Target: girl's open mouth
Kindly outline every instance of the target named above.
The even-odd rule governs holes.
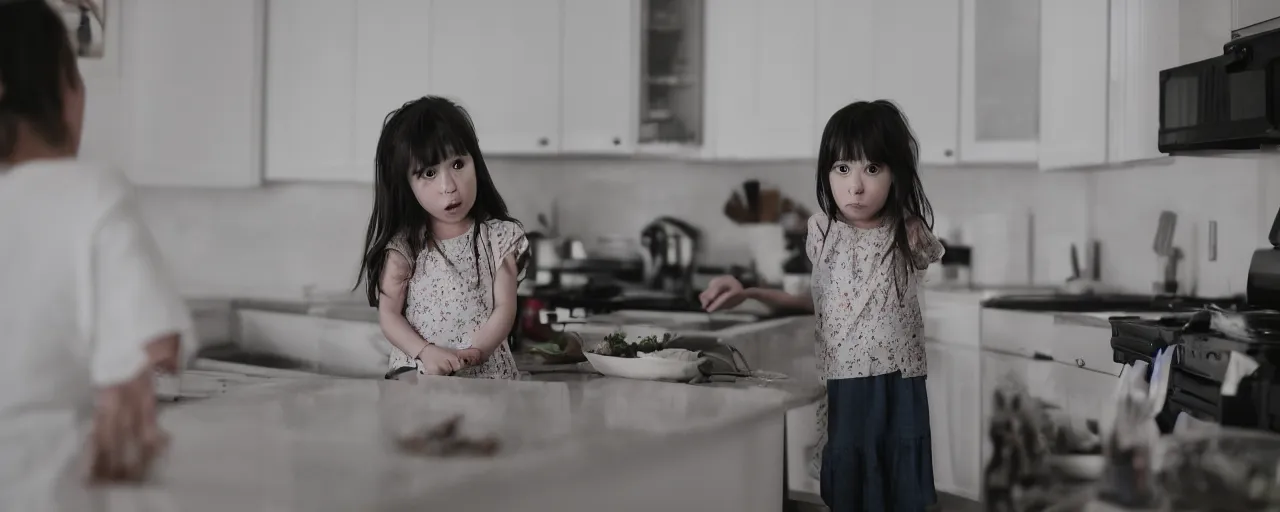
[[[455,202],[451,202],[446,206],[445,210],[448,212],[453,212],[457,210],[463,203],[456,201]]]

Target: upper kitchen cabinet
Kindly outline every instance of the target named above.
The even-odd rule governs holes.
[[[1108,162],[1119,163],[1147,159],[1162,156],[1158,149],[1159,109],[1159,71],[1181,65],[1179,45],[1180,35],[1180,2],[1110,2],[1110,17],[1109,117],[1107,125],[1109,133]],[[1224,27],[1220,35],[1223,44],[1230,38],[1229,28]],[[1214,2],[1208,4],[1226,5]]]
[[[1040,18],[1040,2],[1023,0],[962,0],[961,29],[960,160],[973,163],[1035,163],[1038,155],[1040,96]]]
[[[637,106],[640,95],[640,71],[636,63],[640,61],[640,24],[642,4],[651,4],[646,0],[563,0],[561,58],[561,112],[560,149],[567,153],[594,154],[623,154],[635,151],[639,121]]]
[[[1280,2],[1273,0],[1233,0],[1233,10],[1232,29],[1241,29],[1280,17]]]
[[[142,185],[169,186],[244,187],[261,184],[262,91],[264,47],[265,0],[218,1],[196,0],[136,0],[122,3],[122,72],[123,126],[129,127],[127,169],[131,179]]]
[[[874,44],[875,38],[865,36],[874,33],[876,24],[871,17],[873,2],[888,2],[892,0],[816,0],[815,7],[816,29],[816,62],[814,91],[815,109],[813,139],[810,144],[815,158],[821,135],[829,118],[839,109],[855,101],[875,99],[873,73],[869,72],[880,59],[865,45]],[[878,83],[888,84],[887,79]],[[954,40],[949,45],[955,47]]]
[[[918,139],[920,163],[944,165],[957,163],[961,52],[955,43],[961,39],[961,0],[871,0],[870,30],[863,32],[850,32],[847,25],[842,32],[843,39],[838,43],[824,38],[824,45],[834,45],[828,51],[850,51],[851,35],[872,34],[869,38],[857,37],[857,44],[868,45],[873,65],[870,70],[874,99],[890,99],[901,107]],[[848,24],[847,18],[825,21],[820,18],[819,23]],[[862,4],[867,0],[843,0],[843,4]],[[820,67],[837,64],[828,60],[821,60]],[[853,67],[852,72],[856,73],[869,68]],[[829,116],[831,112],[818,111],[819,116]]]
[[[640,29],[639,86],[639,122],[637,136],[641,149],[650,152],[697,151],[704,140],[704,30],[705,6],[702,0],[644,0],[638,20]]]
[[[561,51],[562,21],[561,0],[431,0],[425,55],[430,55],[422,64],[430,66],[430,93],[452,98],[466,108],[473,119],[482,149],[488,154],[553,154],[560,150],[561,105],[566,99],[561,96]]]
[[[815,85],[817,77],[816,0],[706,0],[706,89],[708,121],[707,154],[718,159],[786,159],[815,157],[817,147]]]
[[[266,176],[268,180],[367,181],[372,179],[372,172],[358,172],[361,167],[355,151],[356,121],[356,36],[357,0],[271,0],[268,4],[268,27],[265,130],[266,134]],[[368,168],[373,156],[368,155],[364,168]]]
[[[1040,29],[1039,96],[1040,100],[1038,164],[1041,170],[1102,165],[1108,161],[1108,112],[1111,1],[1107,0],[1042,0],[1040,4]],[[1136,2],[1115,2],[1122,5]]]
[[[434,72],[425,59],[433,32],[431,26],[432,0],[358,0],[354,20],[354,125],[354,154],[358,164],[354,171],[369,181],[373,180],[376,148],[384,122],[389,113],[408,102],[430,94],[430,78]]]

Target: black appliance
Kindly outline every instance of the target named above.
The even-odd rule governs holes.
[[[1274,29],[1231,40],[1223,46],[1223,55],[1161,71],[1159,76],[1160,92],[1158,150],[1165,153],[1195,150],[1209,150],[1258,149],[1261,145],[1280,143],[1280,29]]]
[[[1280,432],[1280,337],[1280,212],[1269,235],[1271,246],[1255,251],[1249,268],[1245,300],[1223,313],[1233,316],[1249,328],[1245,331],[1237,330],[1229,334],[1213,327],[1211,312],[1205,309],[1172,313],[1159,319],[1147,320],[1134,317],[1111,317],[1113,361],[1128,364],[1139,360],[1150,361],[1156,352],[1170,346],[1175,351],[1170,376],[1168,399],[1161,423],[1162,429],[1168,430],[1179,411],[1198,418],[1231,426],[1254,428]],[[1240,382],[1236,396],[1223,396],[1221,387],[1233,352],[1246,355],[1259,363],[1258,369]]]

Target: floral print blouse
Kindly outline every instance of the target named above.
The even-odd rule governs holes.
[[[472,245],[473,232],[469,230],[462,236],[437,241],[440,250],[429,247],[412,256],[404,235],[393,238],[387,249],[399,252],[412,262],[412,273],[407,290],[405,317],[423,339],[434,344],[455,349],[472,347],[471,337],[492,314],[494,308],[493,279],[503,260],[509,256],[522,254],[528,250],[528,241],[520,225],[511,221],[491,220],[484,223],[479,231],[479,270]],[[456,376],[502,379],[517,379],[519,375],[508,343],[502,343],[481,365],[457,371]],[[422,373],[421,363],[392,346],[389,364],[391,370],[406,367],[416,367]]]
[[[828,222],[828,216],[820,213],[809,218],[806,251],[813,265],[812,292],[817,324],[816,353],[824,377],[828,379],[858,378],[900,372],[904,378],[924,376],[927,372],[923,335],[924,324],[917,294],[924,269],[941,258],[944,250],[939,240],[919,220],[908,223],[908,236],[916,257],[906,269],[901,268],[897,254],[885,259],[885,253],[893,249],[893,229],[890,221],[871,229],[858,228],[840,221]]]

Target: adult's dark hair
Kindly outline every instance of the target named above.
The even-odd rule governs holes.
[[[82,86],[76,61],[65,22],[46,0],[0,0],[0,160],[12,157],[20,122],[25,122],[50,145],[63,145],[70,135],[65,121],[63,92],[67,85],[77,89]]]

